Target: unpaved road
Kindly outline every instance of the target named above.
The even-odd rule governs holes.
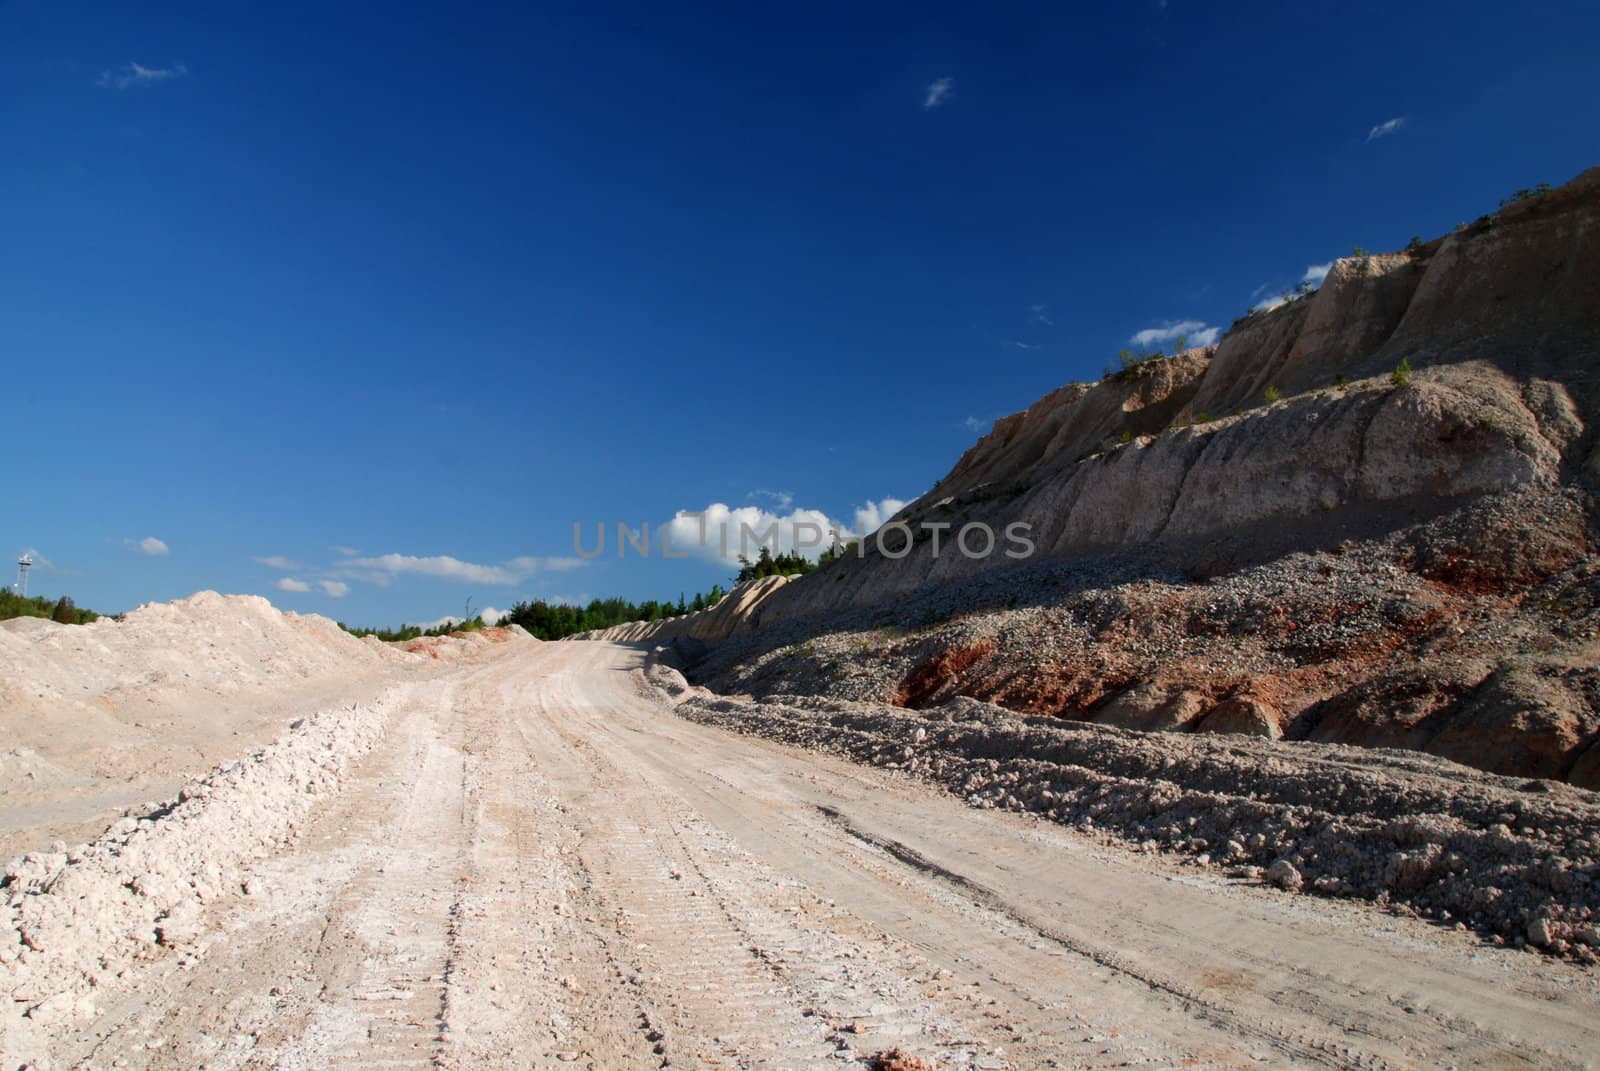
[[[1156,1066],[1564,1067],[1592,1065],[1600,1051],[1600,989],[1592,972],[1349,903],[1285,895],[1111,848],[1024,816],[975,809],[898,776],[685,722],[641,685],[639,649],[600,643],[518,644],[407,687],[383,742],[287,853],[254,867],[248,890],[217,903],[197,944],[135,969],[97,995],[98,1017],[56,1036],[56,1066],[187,1068],[819,1067],[844,1065],[896,1045],[941,1067]]]

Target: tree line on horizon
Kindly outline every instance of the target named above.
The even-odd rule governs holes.
[[[65,624],[86,624],[104,616],[94,611],[77,607],[70,596],[61,596],[58,600],[40,596],[24,597],[9,588],[0,588],[0,620],[22,617],[42,618]]]
[[[720,583],[690,598],[681,592],[678,600],[647,600],[637,603],[618,597],[593,599],[585,605],[539,600],[520,600],[495,623],[500,626],[516,624],[540,640],[557,640],[579,633],[630,623],[660,621],[712,608],[728,593]],[[768,546],[762,546],[755,561],[740,555],[740,569],[733,583],[738,584],[775,575],[802,575],[831,560],[844,550],[827,549],[816,563],[797,552],[772,553]],[[357,628],[338,621],[339,627],[355,636],[372,636],[387,642],[399,642],[419,638],[440,636],[487,627],[480,615],[467,621],[428,627],[403,623],[397,628]]]

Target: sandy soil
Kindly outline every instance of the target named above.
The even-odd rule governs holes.
[[[1351,903],[1296,896],[1112,847],[1026,815],[976,808],[906,777],[680,719],[643,680],[641,650],[606,643],[506,644],[387,693],[383,735],[280,850],[262,852],[230,890],[209,900],[192,936],[146,949],[65,1015],[5,1020],[11,1053],[46,1050],[49,1066],[182,1068],[349,1067],[844,1067],[895,1046],[942,1067],[1217,1066],[1590,1067],[1600,1049],[1600,987],[1592,970]]]

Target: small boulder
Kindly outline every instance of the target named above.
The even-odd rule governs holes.
[[[1266,871],[1265,877],[1268,882],[1287,891],[1298,891],[1304,886],[1304,880],[1299,870],[1287,859],[1279,858]]]
[[[1094,713],[1092,720],[1097,724],[1147,732],[1183,731],[1191,728],[1204,711],[1204,698],[1198,693],[1187,690],[1171,690],[1148,681],[1134,686],[1114,697]]]
[[[1261,700],[1246,697],[1223,701],[1213,708],[1198,725],[1198,731],[1252,736],[1275,740],[1282,738],[1281,714],[1276,707]]]

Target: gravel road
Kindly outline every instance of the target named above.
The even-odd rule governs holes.
[[[1023,814],[980,809],[905,776],[680,719],[645,682],[641,649],[605,643],[513,643],[392,691],[383,736],[299,827],[292,846],[249,865],[239,889],[209,900],[194,938],[151,951],[96,987],[90,1009],[29,1025],[53,1066],[179,1068],[856,1067],[895,1047],[936,1067],[1018,1068],[1144,1066],[1591,1067],[1600,1051],[1600,981],[1592,970],[1349,902],[1291,895],[1158,857],[1124,851]]]

